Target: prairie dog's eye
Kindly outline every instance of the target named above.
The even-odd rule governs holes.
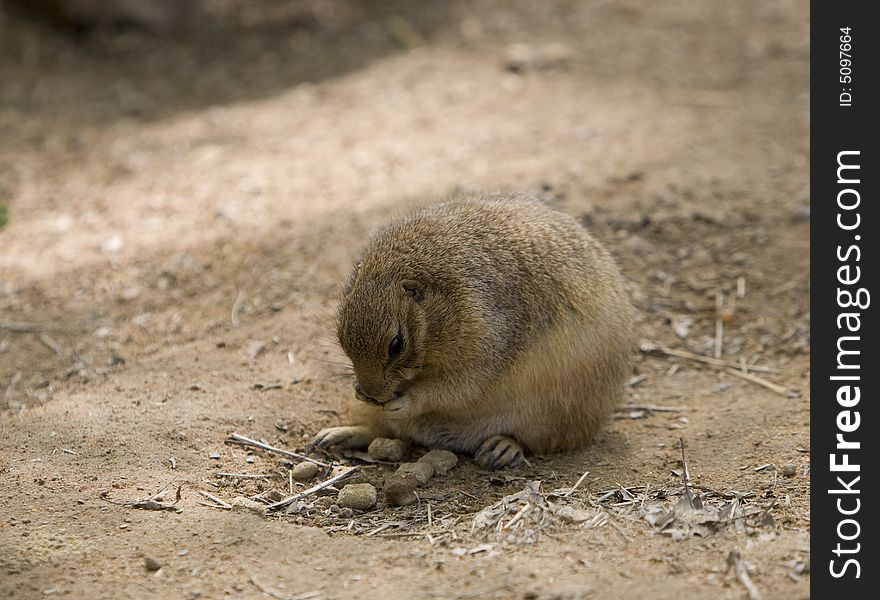
[[[389,357],[395,357],[399,355],[403,349],[404,345],[404,341],[402,335],[399,330],[395,337],[391,341],[389,345],[388,352]]]

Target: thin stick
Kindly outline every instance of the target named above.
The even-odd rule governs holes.
[[[564,493],[562,497],[567,497],[576,491],[586,478],[589,474],[589,471],[585,471],[582,475],[572,487],[571,489]]]
[[[714,354],[715,359],[721,359],[723,350],[723,322],[720,315],[723,302],[723,296],[720,291],[716,293],[716,308],[715,331]]]
[[[257,581],[256,577],[252,573],[249,577],[250,580],[257,589],[264,594],[277,599],[282,600],[286,600],[287,597],[276,592],[270,589]]]
[[[46,329],[48,327],[42,324],[22,322],[12,321],[0,320],[0,329],[17,333],[31,333],[40,332]]]
[[[623,530],[613,517],[608,511],[603,508],[602,510],[605,514],[607,518],[607,522],[623,537],[626,542],[631,542],[632,540]]]
[[[433,523],[432,512],[431,503],[427,501],[427,513],[428,527],[432,527]]]
[[[298,453],[274,447],[259,441],[234,433],[232,433],[225,443],[236,443],[242,445],[254,447],[290,458],[295,458],[313,463],[324,468],[331,468],[330,464],[320,461]]]
[[[502,531],[511,527],[521,519],[531,510],[532,506],[531,502],[527,502],[514,516],[508,523],[500,528]]]
[[[199,493],[206,498],[214,502],[221,507],[227,509],[232,509],[232,505],[213,495],[205,491],[200,490]]]
[[[293,495],[293,475],[292,470],[288,470],[288,472],[289,494]]]
[[[284,595],[271,589],[268,587],[258,582],[253,574],[250,575],[250,580],[262,593],[277,599],[280,600],[306,600],[315,598],[321,595],[321,592],[315,591],[306,592],[293,596]]]
[[[378,534],[394,526],[398,526],[398,523],[386,523],[367,533],[366,534],[367,537],[373,536]],[[422,535],[420,532],[418,535]],[[411,535],[417,535],[413,534]]]
[[[231,311],[231,323],[233,327],[238,327],[239,323],[239,315],[241,311],[246,295],[244,290],[239,290],[233,304]]]
[[[218,472],[215,476],[222,477],[226,477],[244,479],[268,479],[272,477],[269,475],[247,474],[234,473]]]
[[[789,389],[752,374],[728,367],[724,370],[730,374],[769,389],[774,392],[787,397],[793,392]],[[749,368],[755,370],[754,366]]]
[[[728,568],[733,566],[735,571],[735,575],[737,579],[746,589],[749,595],[750,600],[761,600],[762,596],[757,588],[751,580],[749,576],[747,566],[737,551],[731,551],[727,559]]]
[[[641,410],[655,412],[683,412],[687,410],[682,407],[671,407],[652,405],[639,405],[625,404],[617,407],[616,411],[623,412],[633,410]]]
[[[196,504],[217,510],[229,510],[229,509],[211,502],[207,502],[203,500],[197,500]]]
[[[59,356],[63,356],[64,352],[58,343],[52,338],[48,334],[40,332],[37,337],[40,342]]]
[[[729,368],[735,368],[737,365],[731,362],[697,354],[686,351],[653,344],[646,344],[639,349],[645,354],[656,353],[700,362],[714,366]],[[778,370],[770,367],[756,366],[750,366],[750,370],[759,372],[770,373],[778,373]]]
[[[691,481],[688,466],[685,457],[685,446],[683,438],[680,438],[681,459],[682,467],[682,479],[684,486],[684,491],[691,508],[701,508],[701,502],[693,492],[691,486]]]
[[[11,398],[16,388],[21,381],[23,377],[21,371],[16,371],[5,390],[5,398]]]
[[[648,374],[642,374],[632,377],[628,382],[628,387],[635,387],[648,378]]]
[[[331,478],[312,487],[304,491],[269,505],[266,507],[270,510],[276,510],[285,507],[302,498],[315,493],[338,482],[348,478],[358,471],[358,467],[353,466]]]

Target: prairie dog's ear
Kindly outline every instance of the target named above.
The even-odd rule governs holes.
[[[417,303],[421,302],[424,298],[425,293],[423,284],[415,280],[408,279],[402,281],[401,285],[404,291]]]

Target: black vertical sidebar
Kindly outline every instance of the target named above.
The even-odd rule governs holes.
[[[880,220],[877,209],[880,172],[876,125],[880,104],[876,83],[878,68],[877,52],[880,23],[869,16],[870,2],[811,1],[811,491],[811,594],[813,598],[868,599],[880,596],[880,578],[878,517],[880,510],[880,412],[877,408],[879,375],[877,313],[880,308],[880,290],[877,285]]]

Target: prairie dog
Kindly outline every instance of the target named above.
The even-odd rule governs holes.
[[[356,379],[350,425],[322,430],[312,443],[321,446],[363,447],[379,436],[409,440],[426,446],[473,454],[479,463],[492,468],[520,463],[526,454],[568,450],[591,442],[625,393],[625,382],[629,374],[633,311],[614,259],[577,221],[529,197],[512,194],[466,194],[421,210],[381,228],[368,242],[342,293],[337,319],[338,341],[352,363]]]

